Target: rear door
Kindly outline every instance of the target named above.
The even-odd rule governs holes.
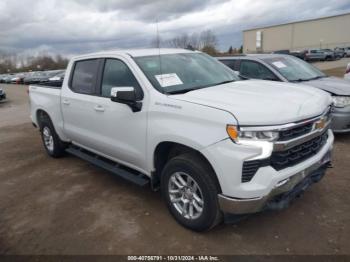
[[[61,105],[64,122],[64,131],[68,138],[78,144],[86,146],[84,147],[94,148],[98,141],[94,132],[93,128],[95,121],[95,117],[94,103],[93,99],[96,95],[97,81],[97,76],[101,63],[101,59],[91,59],[87,60],[76,61],[72,67],[72,71],[68,85],[69,88],[63,88],[61,95]]]

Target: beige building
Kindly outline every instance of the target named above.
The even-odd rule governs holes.
[[[302,50],[316,48],[323,48],[350,47],[350,13],[340,15],[290,23],[272,26],[243,30],[243,49],[245,53],[266,52],[270,52],[280,50]]]

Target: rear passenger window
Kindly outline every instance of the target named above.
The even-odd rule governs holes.
[[[71,83],[71,89],[75,92],[85,94],[94,94],[95,92],[96,77],[97,77],[99,61],[98,59],[92,59],[94,60],[89,60],[79,61],[75,63],[75,65]]]
[[[136,79],[131,71],[126,64],[119,60],[115,59],[106,59],[103,75],[102,81],[101,92],[101,96],[106,97],[110,97],[111,89],[113,87],[134,87],[136,92],[137,98],[140,98],[142,92],[140,87]]]
[[[236,60],[220,60],[221,62],[233,70],[237,70],[235,68]]]

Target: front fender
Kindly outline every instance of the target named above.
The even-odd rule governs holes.
[[[228,112],[218,109],[184,101],[175,101],[165,97],[164,101],[152,101],[150,106],[149,115],[147,150],[147,161],[150,172],[154,171],[154,153],[158,144],[162,142],[172,142],[184,145],[199,151],[203,148],[207,147],[228,137],[226,130],[227,124],[237,124],[236,119]]]

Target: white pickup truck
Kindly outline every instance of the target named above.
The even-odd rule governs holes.
[[[34,126],[39,127],[45,149],[51,157],[61,157],[66,152],[73,154],[139,185],[150,184],[153,189],[160,189],[170,211],[176,220],[185,227],[198,231],[210,229],[223,220],[225,214],[232,214],[236,217],[269,209],[282,209],[313,183],[321,179],[330,163],[334,137],[329,127],[330,121],[329,114],[332,101],[330,96],[322,91],[308,87],[295,87],[290,84],[256,80],[241,81],[229,68],[204,53],[175,49],[148,49],[143,50],[127,50],[99,53],[75,57],[70,62],[61,88],[36,85],[30,86],[31,118]]]

